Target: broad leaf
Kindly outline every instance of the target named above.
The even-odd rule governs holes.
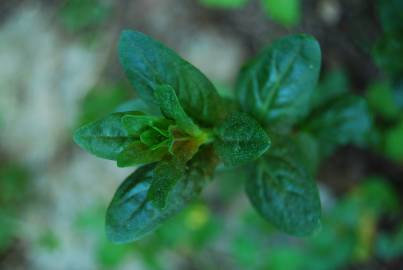
[[[80,147],[97,156],[107,159],[116,160],[119,153],[134,139],[129,136],[128,131],[124,128],[121,119],[126,113],[113,113],[102,119],[83,126],[76,130],[74,134],[74,140]]]
[[[309,174],[301,161],[297,148],[286,138],[278,140],[273,140],[273,148],[263,158],[259,160],[250,178],[246,182],[246,192],[252,204],[263,217],[280,229],[290,234],[301,236],[309,235],[317,231],[320,227],[320,223],[321,209],[318,191],[315,183]]]
[[[218,127],[216,132],[217,138],[215,142],[215,146],[217,153],[223,161],[226,166],[235,166],[243,164],[259,158],[263,153],[267,151],[270,146],[270,139],[264,130],[256,120],[243,113],[233,113]]]
[[[214,155],[208,155],[207,148],[202,151],[188,164],[189,168],[181,178],[175,181],[168,193],[165,202],[165,207],[159,208],[148,194],[153,183],[156,170],[156,164],[152,164],[141,167],[128,177],[117,190],[107,212],[106,221],[106,230],[108,238],[112,241],[118,243],[123,243],[136,240],[144,236],[155,229],[167,219],[174,215],[185,207],[192,199],[196,198],[204,186],[206,178],[211,175],[206,174],[216,165]]]
[[[319,140],[322,156],[327,156],[338,146],[344,145],[350,143],[358,145],[365,145],[367,142],[370,134],[372,122],[371,116],[366,101],[360,97],[352,95],[343,95],[323,105],[312,112],[310,117],[306,120],[304,129],[314,135]]]
[[[190,119],[183,109],[177,97],[174,89],[168,85],[164,85],[156,88],[155,92],[155,96],[157,100],[162,112],[167,118],[175,120],[177,125],[182,129],[189,134],[194,135],[198,135],[201,131],[191,118]]]
[[[153,149],[146,145],[137,141],[130,144],[126,147],[123,150],[117,157],[117,163],[118,167],[125,167],[142,164],[146,164],[154,162],[161,160],[164,155],[167,155],[168,151],[168,145],[162,145],[155,149]]]
[[[175,90],[179,100],[184,110],[189,116],[198,121],[208,125],[214,124],[221,119],[223,114],[220,98],[211,82],[197,69],[179,56],[173,51],[151,38],[139,32],[127,30],[122,32],[119,42],[119,55],[120,61],[131,83],[141,98],[151,105],[155,105],[157,103],[155,99],[154,92],[159,85],[169,85]]]
[[[317,82],[321,61],[321,56],[319,44],[313,37],[301,34],[299,35],[293,35],[282,38],[274,42],[252,61],[242,69],[238,79],[237,88],[237,93],[239,101],[243,109],[264,124],[279,132],[288,131],[293,124],[307,114],[311,97]]]

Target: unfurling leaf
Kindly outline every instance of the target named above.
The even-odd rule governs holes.
[[[168,85],[163,85],[157,87],[155,91],[155,96],[157,100],[163,114],[168,118],[174,120],[179,127],[189,134],[197,136],[202,132],[197,125],[193,121],[185,112],[182,107],[177,97],[174,89]]]
[[[256,120],[243,113],[232,113],[217,129],[217,138],[215,143],[215,147],[218,154],[226,166],[237,166],[249,162],[258,158],[270,148],[270,139],[264,130]]]
[[[146,164],[158,161],[162,159],[166,155],[168,151],[168,145],[162,145],[156,149],[152,149],[148,146],[139,141],[135,141],[127,146],[117,157],[117,163],[118,167],[125,167],[142,164]]]

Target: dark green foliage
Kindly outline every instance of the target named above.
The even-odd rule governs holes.
[[[123,113],[115,113],[109,115],[103,119],[85,125],[77,130],[74,135],[74,141],[80,146],[89,152],[99,157],[114,160],[124,148],[128,146],[131,140],[129,133],[124,127],[121,120]]]
[[[306,35],[292,35],[276,41],[242,69],[239,78],[237,86],[237,93],[240,103],[245,111],[249,113],[265,125],[269,125],[278,131],[288,131],[292,125],[305,116],[309,108],[309,103],[316,85],[319,73],[321,61],[321,56],[319,44],[313,37]]]
[[[370,119],[365,102],[360,98],[349,94],[344,87],[337,89],[332,88],[332,81],[319,89],[313,98],[320,68],[321,56],[319,45],[313,37],[306,35],[292,35],[276,41],[261,53],[241,71],[237,86],[237,99],[220,98],[211,82],[198,70],[162,44],[139,32],[123,31],[119,43],[119,55],[121,63],[131,83],[140,97],[141,101],[131,101],[119,107],[117,111],[102,119],[84,126],[76,131],[74,138],[78,145],[97,156],[114,160],[121,167],[143,164],[124,181],[118,189],[108,209],[106,217],[107,234],[110,240],[120,243],[136,240],[151,232],[163,222],[178,212],[198,196],[207,180],[211,178],[220,160],[228,167],[240,166],[249,163],[242,175],[250,175],[246,181],[246,191],[252,204],[262,216],[283,231],[297,236],[308,235],[318,230],[320,226],[321,209],[318,191],[313,176],[325,150],[328,156],[337,146],[349,143],[363,143],[370,124]],[[245,110],[239,113],[238,108]]]
[[[213,85],[202,73],[189,63],[182,59],[173,51],[147,36],[142,33],[128,30],[122,32],[119,43],[119,55],[120,61],[130,81],[135,89],[142,99],[152,105],[158,104],[154,93],[157,87],[165,85],[171,86],[175,91],[182,106],[186,113],[196,120],[209,125],[213,124],[220,120],[223,115],[221,101]]]
[[[307,131],[316,136],[320,144],[321,151],[325,157],[326,156],[333,152],[336,147],[352,143],[359,145],[364,145],[371,129],[371,120],[369,110],[366,102],[363,98],[351,95],[343,95],[327,103],[324,103],[322,107],[315,111],[309,119],[305,127]]]
[[[290,138],[282,137],[276,138],[273,142],[273,146],[270,150],[257,164],[257,168],[253,170],[250,179],[246,179],[246,191],[251,202],[260,214],[269,221],[286,232],[291,234],[300,236],[312,234],[320,228],[320,223],[321,209],[318,191],[315,183],[312,177],[305,167],[297,148]]]
[[[270,140],[263,128],[252,118],[246,114],[240,113],[233,113],[217,128],[217,138],[215,145],[218,154],[226,166],[235,166],[255,160],[261,156],[270,146]]]

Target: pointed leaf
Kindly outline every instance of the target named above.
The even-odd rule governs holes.
[[[182,107],[177,97],[174,89],[168,85],[163,85],[157,87],[155,91],[155,96],[157,100],[162,112],[167,118],[175,120],[177,125],[182,129],[189,134],[193,135],[197,135],[201,132],[197,125],[193,121],[185,112]]]
[[[118,243],[125,243],[139,239],[154,230],[167,219],[174,215],[181,210],[193,199],[199,194],[204,185],[206,175],[203,174],[203,168],[199,168],[198,160],[203,159],[205,163],[209,158],[195,158],[195,161],[189,164],[189,168],[184,175],[177,179],[168,193],[166,200],[165,207],[161,208],[157,207],[148,194],[154,179],[156,164],[152,164],[141,167],[128,177],[117,190],[107,212],[106,221],[106,230],[108,238],[112,241]]]
[[[262,123],[279,132],[288,131],[293,124],[307,114],[309,107],[309,103],[318,78],[321,61],[321,56],[319,44],[313,37],[301,34],[299,35],[291,35],[280,39],[274,42],[251,62],[241,70],[237,85],[237,93],[239,101],[245,111],[249,113]]]
[[[280,229],[290,234],[301,236],[312,234],[320,228],[320,223],[321,209],[318,191],[315,183],[300,160],[298,152],[294,145],[291,145],[291,140],[283,139],[277,140],[273,140],[273,147],[257,164],[257,168],[253,170],[253,173],[246,183],[246,192],[252,204],[263,217]]]
[[[102,119],[83,126],[76,130],[73,137],[75,142],[81,147],[91,153],[99,157],[107,159],[116,160],[120,152],[133,140],[123,125],[121,119],[126,113],[113,113]]]
[[[271,142],[267,134],[257,121],[243,113],[233,113],[217,128],[217,139],[215,143],[215,147],[218,154],[226,166],[235,166],[243,164],[258,158],[269,149]]]
[[[152,126],[154,121],[156,121],[161,118],[149,115],[143,115],[145,114],[141,115],[126,115],[122,117],[122,122],[125,128],[129,134],[139,136],[140,132],[147,128]]]
[[[215,88],[209,80],[197,69],[179,56],[173,51],[160,43],[142,33],[134,31],[127,30],[122,32],[119,42],[119,58],[130,82],[143,100],[152,105],[157,103],[155,99],[154,92],[159,85],[169,85],[175,90],[179,100],[185,112],[194,119],[205,124],[210,125],[219,121],[223,117],[221,102],[220,98]]]
[[[125,167],[142,164],[146,164],[158,161],[162,159],[164,155],[168,154],[168,146],[161,146],[155,149],[152,149],[148,146],[138,141],[132,143],[125,148],[117,157],[117,163],[118,167]]]

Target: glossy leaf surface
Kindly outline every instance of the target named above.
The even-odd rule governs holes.
[[[249,113],[262,123],[271,127],[279,132],[288,131],[293,124],[307,114],[312,94],[317,82],[321,63],[321,54],[318,42],[311,36],[301,34],[299,35],[293,35],[282,38],[274,42],[259,55],[241,70],[238,80],[237,87],[237,93],[239,101],[245,111]]]
[[[157,41],[139,32],[127,30],[122,32],[119,42],[119,58],[129,80],[142,99],[153,106],[157,103],[155,99],[154,92],[160,85],[169,85],[174,89],[181,104],[186,113],[194,119],[207,125],[215,123],[221,119],[223,114],[222,111],[221,100],[215,88],[209,80],[197,69],[174,52]]]
[[[113,113],[102,119],[83,126],[75,131],[74,136],[74,140],[80,147],[97,156],[102,158],[116,160],[119,154],[132,140],[132,139],[123,125],[121,119],[126,113]]]

